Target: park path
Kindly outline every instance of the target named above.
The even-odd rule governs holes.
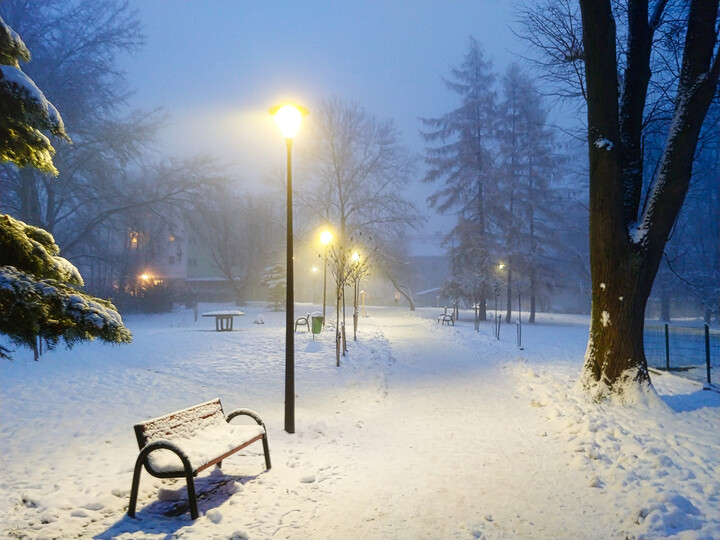
[[[356,433],[345,433],[343,439],[352,441],[344,451],[337,469],[331,498],[318,497],[318,506],[305,524],[299,515],[294,524],[298,533],[309,538],[383,538],[454,538],[603,538],[604,532],[583,530],[582,517],[563,509],[577,508],[578,491],[587,491],[587,482],[574,470],[569,471],[562,455],[563,447],[549,439],[538,424],[538,411],[531,403],[531,389],[517,373],[512,348],[479,335],[476,346],[468,347],[467,339],[453,340],[454,334],[468,328],[440,326],[434,321],[394,310],[386,314],[376,314],[361,323],[380,331],[391,344],[392,357],[389,363],[375,366],[383,372],[369,382],[373,393],[357,392],[358,401],[346,395],[342,415],[357,415]],[[278,535],[294,537],[287,529]]]

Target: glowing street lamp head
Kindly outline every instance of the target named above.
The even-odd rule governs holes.
[[[360,254],[356,251],[357,252],[353,252],[351,258],[354,263],[358,263],[360,259]]]
[[[331,232],[327,230],[323,230],[320,235],[320,240],[322,244],[327,245],[332,241],[333,236]]]
[[[290,139],[294,138],[298,131],[303,117],[310,113],[307,108],[291,104],[285,104],[273,107],[269,111],[270,115],[273,116],[285,137],[285,138]]]
[[[505,264],[503,263],[499,263],[498,266],[498,270],[502,271],[505,268]]]

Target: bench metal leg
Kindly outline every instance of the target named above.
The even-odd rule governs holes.
[[[144,456],[141,455],[137,460],[134,471],[131,490],[130,496],[130,500],[128,510],[128,515],[133,518],[135,517],[136,506],[137,502],[139,485],[141,470],[143,464]]]
[[[196,492],[194,482],[194,478],[191,471],[186,470],[186,477],[188,496],[190,506],[191,518],[194,520],[199,517],[199,512],[198,510]]]
[[[271,469],[271,462],[270,457],[269,446],[267,436],[267,434],[264,434],[262,440],[263,448],[264,452],[266,467],[267,470]]]

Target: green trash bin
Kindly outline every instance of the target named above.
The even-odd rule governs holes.
[[[313,316],[311,319],[312,334],[319,334],[321,333],[324,320],[323,316]]]

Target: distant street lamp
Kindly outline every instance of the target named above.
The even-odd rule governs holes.
[[[279,126],[286,140],[287,156],[287,245],[286,272],[286,354],[285,377],[285,430],[289,433],[295,433],[295,421],[294,400],[295,396],[294,379],[294,285],[293,264],[293,227],[292,204],[292,149],[293,139],[299,129],[302,118],[309,113],[308,109],[291,104],[286,104],[273,107],[269,111]]]
[[[323,230],[320,235],[320,240],[324,247],[324,261],[323,296],[323,308],[322,313],[323,321],[323,325],[325,324],[326,310],[327,277],[327,252],[328,246],[332,240],[333,236],[329,230]]]

